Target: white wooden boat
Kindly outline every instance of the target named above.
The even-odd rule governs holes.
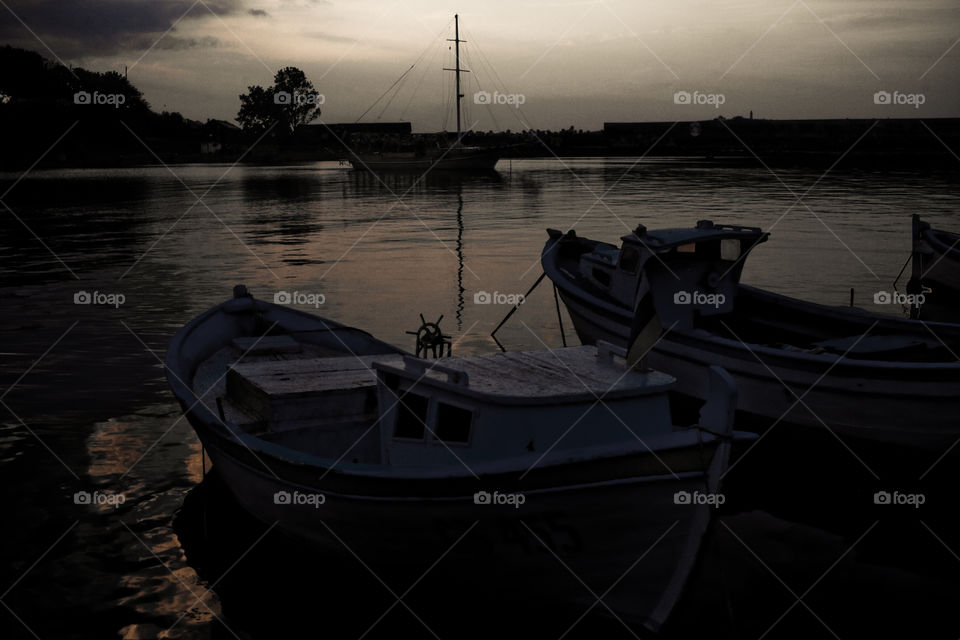
[[[674,380],[663,372],[627,370],[616,348],[586,346],[547,352],[515,353],[426,361],[417,359],[358,330],[250,297],[238,286],[236,297],[202,314],[179,331],[171,341],[166,360],[169,384],[218,471],[240,504],[252,514],[326,550],[343,552],[342,539],[368,563],[380,558],[427,567],[455,542],[448,534],[471,532],[450,550],[443,564],[497,586],[501,600],[521,604],[533,595],[545,602],[595,604],[589,592],[575,580],[543,580],[545,575],[556,575],[559,559],[599,593],[616,584],[603,601],[624,620],[657,629],[674,606],[689,575],[716,502],[719,480],[728,465],[736,391],[726,373],[714,369],[715,395],[702,413],[701,428],[672,428],[667,394]]]
[[[825,425],[839,434],[875,441],[943,451],[960,437],[960,361],[960,325],[918,321],[868,313],[858,309],[814,304],[739,284],[744,257],[769,236],[760,229],[700,222],[695,229],[638,230],[622,238],[621,247],[551,230],[542,255],[543,268],[556,285],[583,344],[604,340],[623,347],[629,343],[639,298],[650,295],[662,327],[672,327],[650,350],[649,365],[677,377],[679,392],[698,399],[706,399],[708,368],[713,365],[724,367],[735,379],[739,393],[739,426],[760,432],[777,422],[823,429]]]

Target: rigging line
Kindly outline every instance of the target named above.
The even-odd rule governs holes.
[[[499,88],[505,93],[509,93],[508,88],[499,76],[495,68],[486,56],[484,52],[471,34],[470,36],[474,47],[480,56],[481,62],[490,72],[495,82],[499,84]]]
[[[437,47],[435,45],[432,49],[433,52],[421,67],[419,75],[413,88],[399,112],[398,117],[402,122],[413,100],[417,95],[424,80],[428,74],[433,63]]]
[[[433,49],[433,53],[427,61],[421,73],[420,78],[406,103],[400,113],[400,119],[402,120],[414,98],[417,94],[430,69],[437,54],[442,48],[442,43],[436,43]]]
[[[414,67],[416,63],[414,63],[398,78],[394,82],[394,83],[375,100],[354,122],[357,123],[371,110],[399,83],[403,80],[403,79]]]
[[[462,106],[463,115],[465,122],[470,122],[470,111],[472,96],[470,89],[473,73],[472,68],[473,66],[466,46],[461,48],[461,55],[462,61],[461,69],[469,72],[464,75],[461,80],[461,91],[464,95]]]
[[[483,74],[476,72],[484,68],[483,61],[478,59],[478,65],[474,66],[469,54],[468,52],[465,56],[469,65],[473,68],[472,78],[478,91],[484,90],[480,82],[480,76]],[[488,103],[484,105],[486,112],[489,116],[497,129],[501,129],[491,104]]]
[[[399,80],[399,84],[395,82],[396,87],[389,99],[378,113],[377,118],[379,120],[397,97],[402,89],[405,81],[405,77],[415,66],[420,64],[427,52],[431,50],[432,46],[428,44],[428,47],[423,51],[415,62]]]
[[[492,75],[499,84],[503,93],[511,93],[506,85],[502,80],[494,67],[471,34],[470,37],[474,42],[474,47],[475,47],[486,66],[490,71]],[[529,122],[529,121],[521,108],[517,105],[516,109],[519,115],[522,115],[524,121]]]
[[[378,120],[382,117],[386,110],[390,107],[392,103],[396,98],[402,88],[402,84],[398,86],[389,99],[384,105],[377,115]]]
[[[415,60],[406,71],[405,71],[371,105],[353,123],[357,123],[383,99],[396,85],[402,81],[407,74],[421,61],[423,57],[433,46],[437,38],[438,38],[449,30],[449,25],[453,22],[452,18],[437,35],[433,39]]]
[[[451,108],[451,104],[452,80],[450,80],[448,74],[444,73],[442,76],[443,105],[443,114],[441,130],[446,132],[449,123]],[[444,63],[444,69],[454,64],[448,60],[452,60],[452,48],[448,46],[447,49],[448,53]]]

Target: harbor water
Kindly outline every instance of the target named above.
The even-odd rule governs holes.
[[[240,511],[211,474],[196,437],[167,389],[162,359],[169,338],[191,318],[230,297],[234,284],[243,283],[258,298],[285,303],[359,328],[410,351],[421,314],[452,337],[454,355],[488,354],[500,349],[490,333],[542,274],[539,258],[549,227],[615,243],[641,223],[649,229],[693,225],[699,220],[761,227],[772,235],[746,259],[744,283],[829,306],[853,304],[878,313],[903,314],[880,293],[905,290],[910,267],[894,285],[911,251],[910,214],[921,213],[935,228],[960,226],[960,187],[955,173],[769,168],[684,159],[580,158],[502,160],[493,174],[374,177],[334,162],[284,166],[209,165],[36,171],[0,175],[7,210],[0,214],[0,472],[7,506],[0,638],[75,638],[486,637],[504,632],[488,609],[499,605],[494,584],[484,606],[451,608],[451,583],[431,578],[386,586],[356,557],[318,558]],[[954,523],[956,454],[904,462],[825,432],[800,439],[777,433],[744,454],[685,595],[664,633],[670,637],[950,637],[960,635],[953,610],[960,598],[960,531]],[[508,351],[554,348],[577,341],[565,311],[560,319],[546,279],[496,335]],[[519,625],[529,637],[637,637],[597,605],[589,610],[558,610],[532,596]],[[927,496],[924,505],[880,508],[868,503],[872,491],[911,487]],[[556,579],[576,580],[559,565]]]

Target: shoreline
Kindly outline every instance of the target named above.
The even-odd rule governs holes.
[[[732,165],[910,169],[957,168],[954,148],[960,148],[960,118],[933,118],[770,120],[719,116],[711,120],[666,122],[605,122],[602,130],[586,131],[581,129],[468,132],[463,137],[463,145],[500,149],[503,158],[612,157],[673,158]],[[0,160],[0,169],[10,171],[36,166],[42,168],[123,168],[136,166],[228,163],[282,165],[326,161],[348,162],[350,148],[403,148],[423,139],[449,137],[449,133],[410,132],[409,123],[379,123],[361,128],[343,124],[303,124],[287,142],[258,142],[238,130],[211,153],[201,152],[202,140],[147,136],[149,148],[107,142],[100,127],[86,131],[82,141],[66,139],[44,155],[23,148],[16,156]]]

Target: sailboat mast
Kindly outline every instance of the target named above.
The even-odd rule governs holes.
[[[444,69],[448,71],[455,71],[456,75],[456,99],[457,133],[456,145],[459,146],[461,137],[461,101],[464,96],[461,92],[461,72],[467,72],[470,70],[462,69],[460,65],[460,55],[459,44],[467,41],[459,39],[459,27],[458,14],[455,14],[455,38],[446,40],[455,42],[455,59],[456,63],[454,69]]]
[[[457,110],[457,141],[459,145],[461,134],[461,100],[463,96],[461,92],[460,75],[460,55],[459,46],[460,42],[459,35],[459,31],[458,14],[455,14],[455,30],[456,70],[455,74],[456,78]]]

